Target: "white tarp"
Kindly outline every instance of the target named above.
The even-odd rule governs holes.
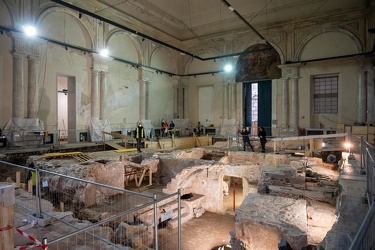
[[[35,146],[39,145],[43,143],[44,133],[44,126],[43,122],[38,119],[40,118],[11,118],[5,126],[3,131],[3,135],[6,136],[7,141],[11,144],[15,146]]]
[[[146,137],[150,138],[154,137],[154,126],[152,125],[152,121],[150,120],[141,120],[142,123],[144,128]]]
[[[108,120],[99,120],[99,119],[95,117],[92,117],[88,119],[89,125],[89,130],[92,143],[93,142],[98,142],[103,141],[103,131],[110,133],[111,131],[111,129],[110,124]],[[112,140],[112,136],[108,135],[105,135],[105,140],[108,141]]]
[[[175,130],[180,132],[180,134],[181,136],[190,135],[192,128],[193,130],[190,119],[174,119],[173,121],[175,125]]]
[[[237,134],[239,129],[238,125],[238,121],[237,120],[232,118],[233,119],[223,119],[223,122],[220,133],[221,136],[226,136],[230,134],[236,135]]]

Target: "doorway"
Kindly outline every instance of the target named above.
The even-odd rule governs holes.
[[[245,126],[249,127],[252,135],[258,135],[258,127],[264,127],[267,133],[267,136],[271,136],[272,108],[272,83],[270,79],[265,81],[249,82],[244,83],[244,119]]]
[[[228,176],[223,176],[223,203],[224,211],[227,212],[233,212],[238,208],[239,208],[242,203],[244,197],[243,196],[243,184],[242,186],[243,181],[242,178],[238,177]]]
[[[77,141],[76,128],[76,80],[74,76],[58,75],[57,78],[57,110],[58,124],[59,140],[62,142],[67,142],[72,143]]]
[[[199,120],[201,124],[205,127],[206,127],[210,126],[208,125],[213,122],[213,107],[214,97],[213,99],[214,91],[214,87],[212,86],[206,86],[202,87],[199,87],[198,96],[199,94],[199,105],[198,103],[199,111]]]

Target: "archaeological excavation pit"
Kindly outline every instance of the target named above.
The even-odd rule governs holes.
[[[320,158],[310,158],[288,155],[239,152],[227,152],[197,148],[189,151],[181,151],[120,155],[112,153],[94,152],[88,154],[92,159],[80,163],[68,157],[60,159],[48,159],[38,156],[28,158],[43,169],[83,179],[147,194],[156,194],[161,197],[181,191],[181,221],[184,232],[195,229],[185,228],[196,220],[202,220],[208,215],[216,214],[219,221],[221,216],[232,216],[228,230],[219,237],[220,241],[211,236],[213,242],[209,242],[211,248],[222,243],[231,244],[234,249],[272,249],[285,239],[293,249],[318,246],[334,223],[336,200],[339,195],[338,180],[339,175],[337,170],[328,168]],[[65,211],[73,211],[72,217],[80,221],[87,221],[97,223],[116,214],[121,210],[143,205],[147,203],[147,198],[125,195],[117,191],[108,192],[103,188],[86,183],[76,183],[68,181],[60,176],[49,176],[45,174],[42,178],[48,182],[48,188],[42,191],[43,198],[51,201],[58,211],[62,203]],[[151,206],[107,223],[113,242],[133,246],[135,242],[124,240],[122,233],[132,227],[136,228],[144,246],[153,247],[152,240],[153,217]],[[178,213],[176,199],[173,197],[158,203],[158,226],[160,233],[167,235],[177,230],[178,222],[177,217]],[[168,219],[162,218],[168,214]]]

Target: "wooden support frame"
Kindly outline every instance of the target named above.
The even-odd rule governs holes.
[[[125,167],[125,171],[124,175],[125,179],[125,186],[128,186],[128,182],[131,176],[133,176],[135,181],[136,187],[140,187],[141,184],[147,172],[148,172],[149,176],[149,184],[151,187],[152,183],[152,171],[150,167],[143,167],[139,168],[132,168],[132,170],[128,171],[127,172]]]

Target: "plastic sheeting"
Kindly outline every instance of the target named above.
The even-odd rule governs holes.
[[[192,131],[191,132],[192,128],[191,121],[188,119],[174,119],[173,121],[175,125],[175,130],[180,132],[179,134],[182,136],[190,135]]]
[[[154,132],[154,126],[152,125],[152,121],[150,120],[141,120],[142,123],[144,128],[146,137],[151,138],[153,138],[155,133]]]
[[[11,118],[7,123],[4,128],[3,133],[9,143],[14,146],[37,146],[43,144],[44,134],[44,126],[43,122],[38,119],[40,118]]]
[[[237,120],[232,118],[233,119],[223,119],[223,122],[220,133],[221,136],[226,136],[230,134],[234,135],[238,133],[239,127],[238,127],[239,125]]]
[[[88,119],[89,125],[89,130],[92,143],[93,142],[98,142],[103,141],[103,131],[110,133],[111,131],[110,122],[107,120],[99,120],[99,119],[95,117],[92,117]],[[108,135],[105,135],[105,140],[107,141],[112,140],[112,136]]]

